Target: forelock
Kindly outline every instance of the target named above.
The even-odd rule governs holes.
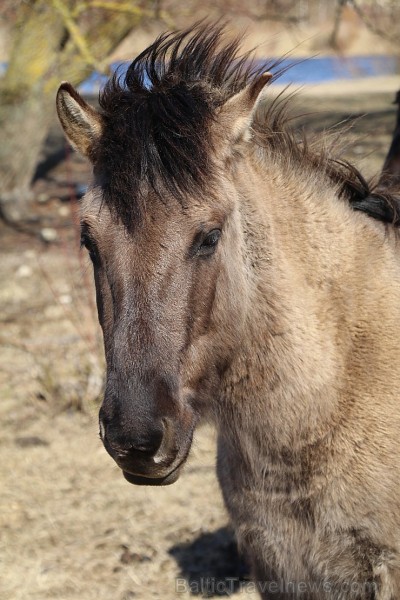
[[[177,34],[164,34],[134,60],[123,77],[116,74],[110,79],[100,97],[100,104],[104,118],[104,131],[95,154],[95,169],[103,186],[104,200],[129,229],[143,214],[149,187],[162,199],[171,194],[181,203],[184,197],[213,184],[214,174],[212,155],[213,149],[210,127],[219,106],[249,83],[257,73],[247,54],[237,58],[240,39],[229,42],[224,41],[223,26],[202,24]]]

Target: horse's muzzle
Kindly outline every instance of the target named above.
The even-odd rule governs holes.
[[[121,469],[126,480],[132,484],[141,485],[168,485],[174,483],[179,477],[182,468],[188,456],[191,446],[196,419],[192,418],[189,428],[183,427],[180,423],[175,425],[169,418],[163,418],[162,427],[144,442],[139,444],[133,440],[124,439],[124,443],[118,443],[107,433],[107,429],[100,419],[100,436],[107,451]]]
[[[140,485],[161,486],[169,485],[176,482],[180,475],[183,466],[186,461],[190,449],[190,445],[186,454],[182,460],[175,466],[171,468],[169,472],[165,475],[161,476],[144,476],[131,473],[123,470],[123,474],[125,478],[128,482],[136,485]]]

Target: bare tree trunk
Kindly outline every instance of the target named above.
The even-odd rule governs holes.
[[[67,79],[76,86],[94,69],[70,35],[62,14],[53,8],[57,3],[44,0],[29,0],[20,5],[17,23],[14,29],[13,44],[8,68],[4,77],[0,81],[0,214],[10,222],[26,218],[29,214],[29,204],[31,197],[31,184],[41,150],[51,122],[55,115],[55,94],[61,79]],[[90,54],[96,60],[103,60],[130,31],[139,19],[139,15],[128,15],[120,11],[106,13],[102,19],[96,18],[86,26],[85,38]],[[63,6],[68,10],[75,5],[75,0],[63,0]]]
[[[378,187],[383,188],[400,185],[400,89],[397,93],[393,104],[397,105],[397,114],[395,130],[394,130],[390,147],[384,163],[378,184]]]
[[[162,7],[162,0],[154,0],[154,16],[156,19],[160,19],[161,15]]]
[[[64,28],[60,18],[48,7],[48,3],[41,0],[21,5],[18,21],[16,25],[9,67],[5,75],[0,81],[0,129],[2,133],[2,140],[0,146],[0,200],[3,213],[11,220],[21,218],[30,197],[30,184],[35,170],[37,159],[47,132],[52,113],[52,97],[46,87],[54,71],[59,48],[64,34]]]
[[[330,38],[329,43],[330,47],[334,49],[334,50],[338,50],[339,48],[337,39],[342,18],[343,10],[346,4],[347,4],[347,0],[337,0],[337,4],[336,8],[334,24],[332,32]]]

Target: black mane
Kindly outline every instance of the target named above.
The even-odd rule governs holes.
[[[105,122],[104,133],[95,154],[95,167],[102,178],[105,202],[129,230],[144,212],[146,195],[149,187],[162,199],[169,193],[182,201],[186,193],[192,194],[212,185],[213,171],[210,159],[212,148],[208,133],[210,124],[214,118],[216,109],[248,84],[251,80],[267,70],[276,68],[279,64],[255,66],[250,52],[239,56],[240,38],[230,42],[224,41],[224,28],[220,25],[201,24],[176,34],[163,34],[132,62],[123,78],[116,73],[106,85],[99,99]],[[355,210],[362,211],[375,219],[400,225],[400,192],[393,194],[388,190],[373,190],[355,167],[337,159],[331,150],[310,150],[305,139],[301,142],[288,126],[280,103],[273,103],[261,123],[259,118],[255,126],[258,142],[274,147],[291,158],[323,169],[338,186],[342,195]]]
[[[206,133],[217,108],[246,85],[254,77],[266,68],[254,68],[247,53],[238,59],[239,39],[223,44],[223,26],[197,26],[179,33],[162,35],[133,61],[123,79],[116,74],[110,79],[100,97],[99,102],[105,117],[105,132],[97,151],[99,170],[103,176],[106,201],[127,226],[139,217],[142,210],[144,185],[150,187],[162,197],[165,191],[179,197],[200,187],[211,178],[210,159],[210,141]]]

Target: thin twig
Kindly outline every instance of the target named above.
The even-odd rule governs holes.
[[[77,16],[83,12],[94,8],[98,8],[114,12],[120,12],[129,14],[134,15],[139,17],[146,16],[150,16],[153,14],[151,12],[138,6],[133,5],[128,2],[115,2],[100,0],[91,0],[87,2],[81,2],[77,4],[72,14],[74,17]]]

